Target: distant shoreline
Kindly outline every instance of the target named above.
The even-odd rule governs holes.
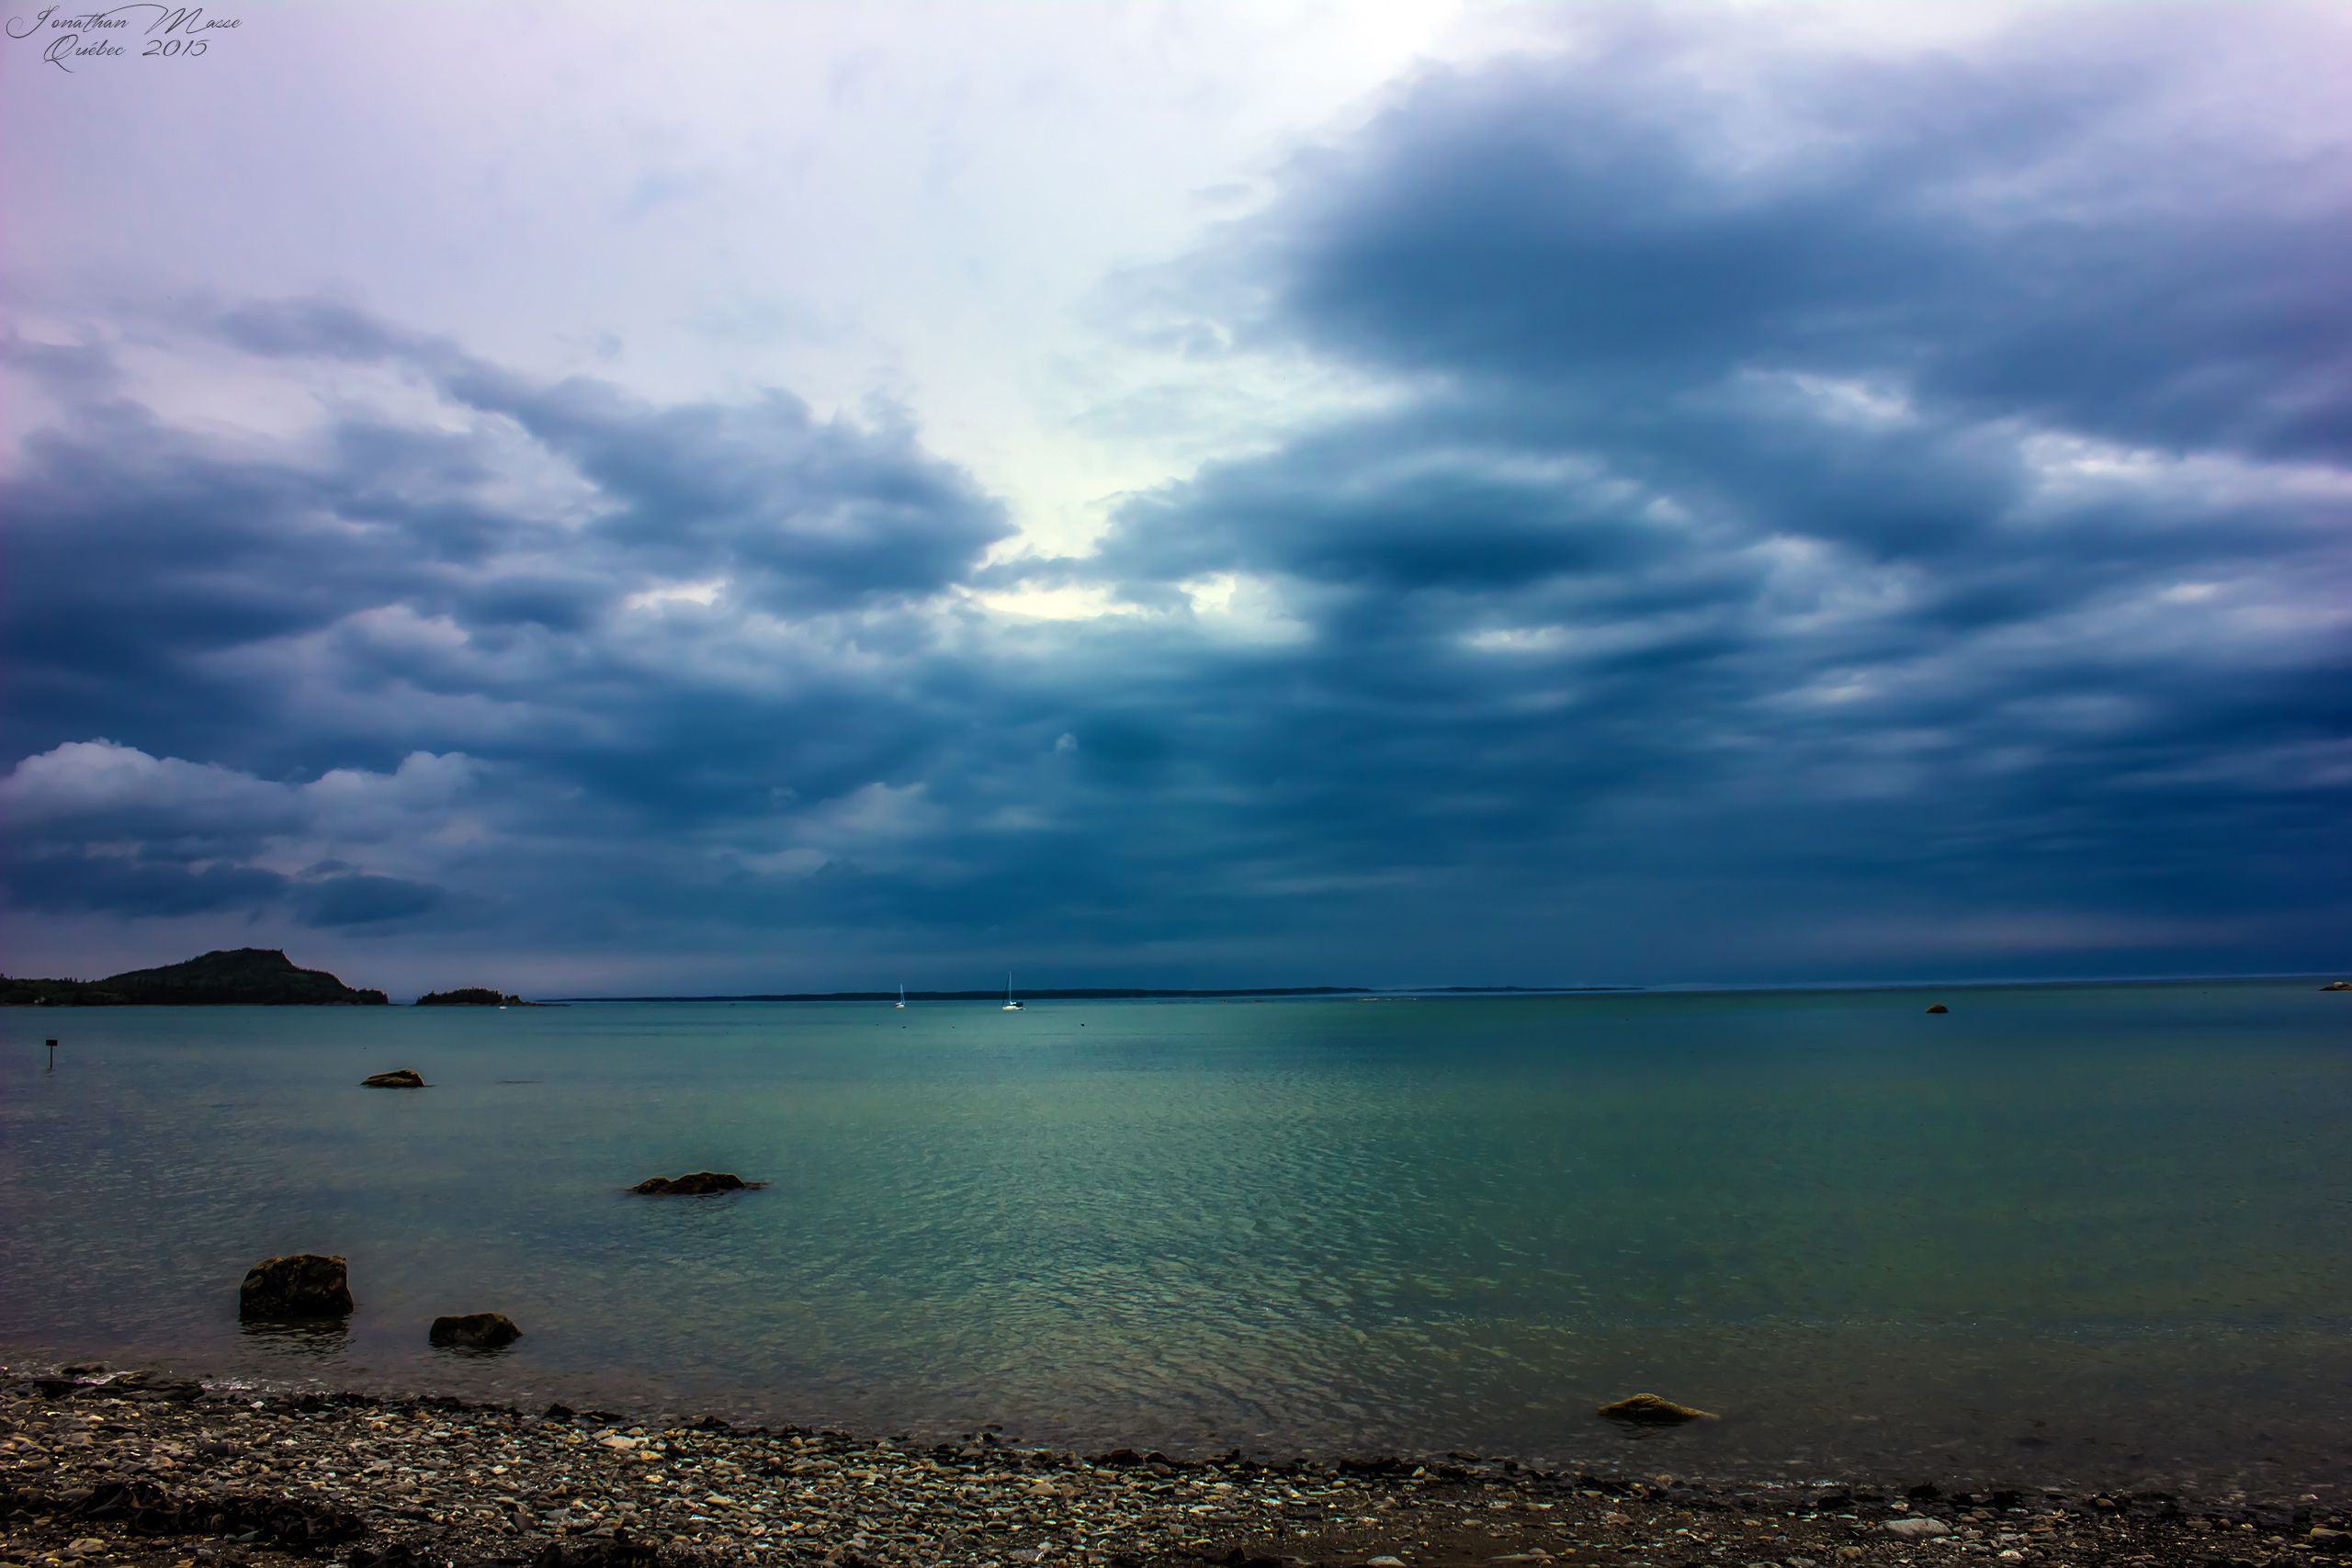
[[[1261,987],[1204,989],[1132,987],[1023,989],[1016,993],[1021,1000],[1198,999],[1274,998],[1362,997],[1401,995],[1546,995],[1641,991],[1643,987],[1442,987],[1393,991],[1363,987]],[[901,1000],[898,990],[816,993],[581,996],[549,998],[561,1003],[625,1002],[870,1002]],[[997,1001],[1006,995],[1001,989],[946,991],[907,991],[902,998],[908,1001]]]

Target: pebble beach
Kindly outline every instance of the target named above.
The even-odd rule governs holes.
[[[525,1564],[553,1568],[605,1564],[1031,1565],[1434,1568],[1466,1564],[1752,1565],[1795,1568],[1916,1565],[2352,1564],[2352,1517],[2312,1498],[2247,1499],[1842,1486],[1730,1491],[1652,1476],[1544,1473],[1472,1455],[1261,1461],[1236,1454],[1196,1460],[1125,1450],[1093,1455],[1009,1445],[988,1430],[944,1444],[805,1429],[647,1424],[609,1413],[503,1408],[448,1400],[273,1393],[87,1365],[0,1373],[0,1568],[117,1562],[159,1568]]]

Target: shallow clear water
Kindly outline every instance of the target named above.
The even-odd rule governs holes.
[[[1482,1453],[1698,1475],[2021,1479],[2341,1493],[2352,1403],[2352,998],[2284,982],[2205,986],[1197,1004],[869,1005],[612,1004],[554,1010],[11,1010],[0,1021],[0,1353],[17,1365],[87,1355],[273,1380],[935,1433],[1001,1422],[1013,1438],[1088,1446]],[[249,1335],[235,1322],[236,1284],[254,1260],[300,1249],[346,1254],[359,1309],[342,1336]],[[1643,1389],[1724,1412],[1723,1423],[1634,1441],[1592,1417],[1597,1403]],[[509,1353],[472,1358],[426,1348],[435,1314],[503,1310],[527,1331]],[[621,1191],[646,1175],[729,1168],[773,1184],[749,1195],[662,1201]],[[428,1091],[362,1090],[364,1073],[417,1067]]]

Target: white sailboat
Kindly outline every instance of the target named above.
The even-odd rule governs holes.
[[[907,1006],[903,984],[900,984],[899,998],[895,1005],[896,1010],[903,1010]]]
[[[1012,998],[1012,975],[1008,971],[1007,981],[1006,1001],[1001,1010],[1023,1010],[1023,1004]]]

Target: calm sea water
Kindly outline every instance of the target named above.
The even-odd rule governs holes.
[[[1101,1447],[1484,1453],[1707,1477],[2008,1478],[2343,1495],[2352,1409],[2352,998],[2281,984],[1261,1003],[973,1005],[588,1005],[561,1010],[99,1010],[0,1015],[0,1354],[17,1366],[91,1355],[235,1377],[941,1434],[1000,1422],[1014,1439]],[[252,1261],[299,1249],[346,1254],[360,1309],[341,1336],[243,1333],[235,1288]],[[1720,1425],[1631,1440],[1591,1416],[1597,1403],[1644,1389],[1724,1412]],[[509,1353],[476,1358],[427,1348],[436,1313],[503,1310],[527,1331]],[[767,1179],[766,1191],[656,1201],[621,1191],[639,1178],[705,1168]],[[414,1066],[437,1087],[418,1093],[360,1089],[364,1073]]]

